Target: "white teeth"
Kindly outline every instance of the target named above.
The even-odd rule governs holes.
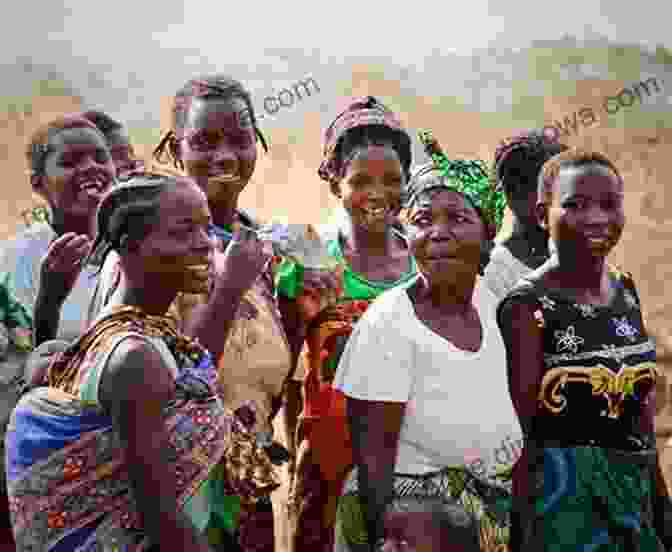
[[[366,209],[367,213],[372,216],[376,217],[384,215],[387,209],[385,208],[377,208],[373,209]]]

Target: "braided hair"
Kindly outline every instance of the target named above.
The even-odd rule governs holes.
[[[75,113],[58,117],[39,127],[34,131],[28,144],[25,153],[26,159],[29,166],[31,176],[40,176],[44,175],[45,164],[47,156],[51,150],[49,143],[52,138],[63,131],[78,128],[87,128],[94,131],[101,136],[106,144],[107,142],[103,134],[94,123],[79,113]]]
[[[190,80],[179,89],[175,96],[172,111],[171,129],[162,138],[153,153],[154,160],[159,163],[165,163],[168,159],[177,170],[184,170],[184,165],[180,157],[177,133],[184,129],[191,104],[195,98],[204,99],[224,99],[239,98],[245,102],[256,137],[260,141],[265,152],[269,152],[267,142],[259,127],[249,91],[238,81],[229,76],[221,74],[199,76]]]
[[[122,123],[114,119],[107,114],[99,110],[90,110],[82,114],[82,116],[93,123],[100,131],[107,139],[112,133],[120,131],[123,127]]]
[[[540,171],[545,162],[554,156],[566,150],[567,146],[555,140],[550,139],[545,133],[538,129],[529,131],[503,140],[496,149],[493,166],[493,177],[498,187],[502,188],[509,200],[520,195],[527,195],[537,189],[537,179]]]
[[[102,198],[97,211],[97,233],[87,262],[102,268],[107,256],[111,251],[122,252],[129,241],[138,241],[145,237],[158,222],[159,217],[160,197],[163,192],[186,182],[185,180],[173,176],[150,173],[144,173],[112,188]]]

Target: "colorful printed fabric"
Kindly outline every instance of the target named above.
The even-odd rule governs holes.
[[[401,133],[407,134],[397,116],[372,96],[368,96],[354,99],[343,112],[338,115],[326,131],[324,141],[323,160],[318,170],[320,178],[329,182],[337,180],[342,176],[343,168],[342,164],[344,160],[338,156],[338,147],[340,140],[346,132],[354,128],[372,125],[384,126]]]
[[[233,416],[225,412],[212,387],[215,373],[209,354],[197,344],[177,333],[170,319],[145,315],[133,307],[120,307],[107,314],[53,363],[49,371],[49,386],[37,388],[23,396],[13,413],[6,440],[8,493],[15,540],[19,551],[40,550],[51,552],[78,550],[147,550],[150,544],[142,526],[132,495],[132,488],[120,438],[113,430],[111,418],[95,400],[88,385],[99,378],[108,355],[120,341],[128,336],[161,339],[176,362],[176,397],[164,410],[166,428],[170,435],[170,449],[166,451],[165,461],[175,471],[178,494],[176,507],[190,514],[195,509],[195,501],[214,466],[218,463],[230,445],[232,433],[245,430],[236,426]]]
[[[295,547],[297,551],[332,550],[336,510],[342,486],[352,467],[352,447],[348,429],[344,395],[332,386],[339,360],[354,326],[374,299],[386,290],[409,281],[417,275],[415,261],[410,257],[408,272],[395,282],[372,282],[352,270],[344,258],[339,235],[327,241],[327,251],[344,266],[343,281],[344,292],[337,305],[325,310],[314,323],[307,339],[301,358],[306,371],[303,387],[304,408],[299,421],[296,438],[298,449],[296,471],[290,498],[291,507],[296,520]]]
[[[6,273],[0,276],[0,326],[2,329],[2,336],[0,336],[0,357],[4,357],[10,345],[13,345],[19,352],[29,352],[32,348],[32,319],[26,307],[19,302],[15,295],[11,274]]]
[[[567,550],[590,550],[596,552],[660,552],[664,550],[653,526],[654,473],[656,458],[655,450],[639,452],[627,452],[598,447],[575,447],[571,448],[543,448],[543,458],[536,465],[543,467],[534,473],[534,509],[521,515],[521,541],[516,545],[515,552],[534,550],[545,552],[563,552]]]
[[[544,348],[544,367],[538,398],[539,410],[526,441],[526,454],[530,454],[531,473],[518,472],[527,478],[515,487],[531,489],[535,510],[523,510],[515,532],[521,539],[515,551],[537,550],[544,552],[585,549],[597,552],[659,551],[658,539],[651,518],[656,493],[653,486],[656,457],[655,437],[642,431],[641,417],[657,380],[656,349],[644,326],[639,298],[631,275],[612,268],[609,276],[617,292],[608,306],[578,303],[558,290],[546,288],[541,281],[527,277],[509,293],[499,307],[515,299],[537,305],[536,320],[543,332]]]
[[[463,194],[481,214],[487,224],[491,225],[497,230],[501,227],[506,207],[506,198],[503,191],[497,189],[493,184],[486,164],[480,160],[456,160],[450,159],[444,154],[435,138],[427,130],[418,134],[427,154],[433,159],[431,163],[417,168],[409,183],[405,200],[407,209],[411,207],[420,194],[439,187],[443,187]],[[432,169],[438,170],[443,177],[440,184],[430,183],[426,186],[419,186],[419,177]]]
[[[455,522],[464,525],[466,520],[460,518],[468,517],[472,524],[477,526],[480,537],[481,550],[485,552],[506,552],[509,540],[510,513],[512,506],[510,482],[502,475],[501,485],[495,485],[478,477],[465,468],[451,467],[435,473],[420,475],[395,474],[393,481],[393,500],[390,506],[391,511],[405,511],[405,500],[414,500],[421,503],[439,500],[454,507],[457,513],[461,511],[463,515],[456,517]],[[357,469],[355,468],[346,482],[344,491],[338,503],[337,532],[340,546],[346,549],[359,545],[368,545],[368,538],[365,519],[360,499]]]

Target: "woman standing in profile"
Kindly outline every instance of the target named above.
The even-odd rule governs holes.
[[[82,550],[177,550],[205,552],[210,550],[203,534],[212,513],[208,495],[210,475],[239,429],[233,416],[226,413],[214,390],[215,369],[209,352],[177,330],[175,320],[165,314],[178,292],[202,292],[210,287],[213,242],[210,232],[210,215],[204,194],[189,180],[146,176],[111,190],[102,200],[98,214],[97,246],[118,253],[125,281],[117,301],[105,308],[92,326],[48,367],[48,385],[40,386],[23,396],[13,413],[6,440],[8,492],[17,551],[72,552]],[[186,241],[181,231],[188,220],[190,237]]]
[[[672,511],[657,457],[654,424],[656,369],[656,349],[644,326],[640,302],[632,276],[608,266],[606,257],[620,239],[624,226],[624,183],[615,166],[600,153],[570,149],[545,162],[539,178],[538,220],[554,242],[556,253],[512,290],[498,307],[498,322],[507,347],[509,390],[525,436],[525,448],[514,477],[515,515],[511,533],[514,552],[533,550],[548,552],[584,549],[602,552],[660,551],[672,544]]]

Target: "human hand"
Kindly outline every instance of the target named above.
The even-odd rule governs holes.
[[[40,294],[60,304],[64,302],[72,290],[81,272],[84,263],[91,249],[91,239],[85,235],[78,235],[72,232],[68,232],[51,243],[40,267]]]
[[[219,286],[228,290],[235,289],[242,295],[254,284],[273,257],[272,246],[270,242],[260,240],[257,234],[254,230],[234,224],[233,238],[229,243],[223,255],[221,270],[217,271],[215,283],[215,289]]]
[[[343,292],[343,271],[342,267],[338,267],[335,271],[319,270],[305,268],[303,276],[303,288],[301,293],[296,299],[299,314],[306,326],[324,309],[334,305]]]

